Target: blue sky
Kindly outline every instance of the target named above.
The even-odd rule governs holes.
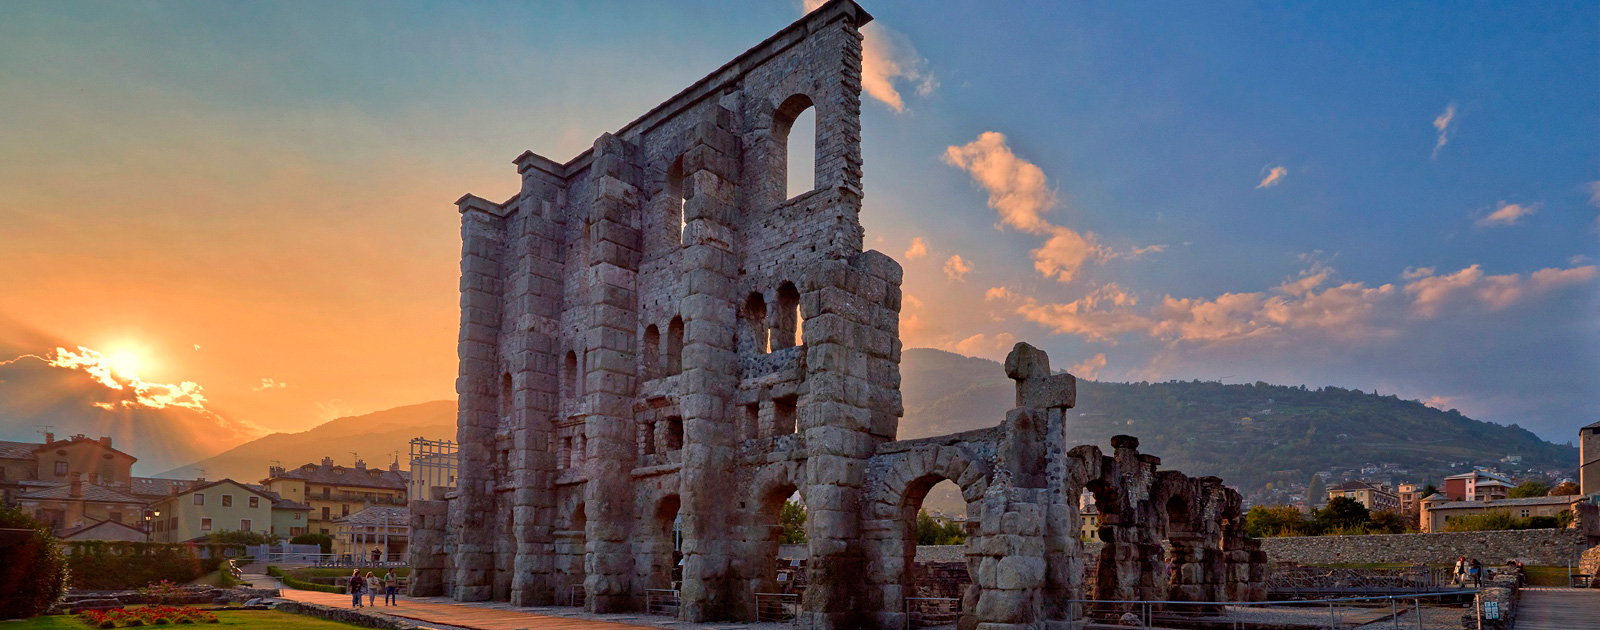
[[[1600,414],[1596,183],[1600,172],[1600,8],[1592,3],[1011,3],[869,2],[871,38],[905,72],[884,74],[901,106],[868,95],[864,107],[868,242],[906,266],[906,342],[997,358],[1016,340],[1035,342],[1080,375],[1115,380],[1218,379],[1351,387],[1414,398],[1565,441]],[[71,344],[137,343],[151,356],[152,378],[200,381],[216,404],[263,426],[291,428],[329,414],[380,409],[452,393],[456,235],[451,201],[465,191],[503,199],[518,185],[510,159],[527,149],[563,161],[800,16],[801,5],[787,2],[389,3],[28,2],[0,4],[0,141],[0,271],[0,314]],[[1077,254],[1045,276],[1033,251],[1061,234]],[[1025,190],[982,178],[978,164],[1044,178]],[[927,253],[906,256],[916,238]]]

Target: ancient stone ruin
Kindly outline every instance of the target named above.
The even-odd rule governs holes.
[[[959,485],[968,505],[966,564],[972,582],[962,598],[961,628],[1069,627],[1082,618],[1082,599],[1259,600],[1264,589],[1264,555],[1242,533],[1239,495],[1215,480],[1156,470],[1157,458],[1138,453],[1135,438],[1118,437],[1112,454],[1065,444],[1066,410],[1075,404],[1075,377],[1051,371],[1046,353],[1019,343],[1005,363],[1017,386],[1016,407],[993,429],[898,442],[901,268],[890,256],[863,249],[860,105],[863,25],[872,18],[851,0],[834,0],[774,35],[565,164],[527,152],[516,159],[522,191],[502,204],[467,195],[458,201],[462,222],[458,486],[448,494],[413,503],[412,594],[527,605],[574,604],[595,612],[642,611],[648,599],[672,601],[681,620],[751,620],[756,614],[755,593],[777,591],[778,515],[784,501],[799,492],[808,510],[801,625],[807,628],[903,628],[915,548],[913,522],[929,489],[944,479]],[[816,110],[814,190],[790,197],[785,187],[787,157],[790,126],[807,108]],[[1092,492],[1105,516],[1100,559],[1085,559],[1079,536],[1079,496]],[[1097,565],[1094,593],[1084,593],[1085,562]]]

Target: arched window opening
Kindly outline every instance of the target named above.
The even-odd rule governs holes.
[[[765,536],[755,541],[757,557],[763,568],[758,574],[763,592],[780,593],[798,593],[797,582],[804,579],[804,569],[799,562],[805,555],[803,548],[795,549],[807,543],[807,512],[803,496],[794,485],[785,484],[772,488],[756,498],[758,503],[752,506],[756,512],[756,520]]]
[[[776,309],[769,339],[769,348],[774,351],[802,345],[800,307],[800,295],[793,282],[784,282],[778,287]]]
[[[680,246],[686,242],[686,200],[689,194],[687,177],[683,169],[682,157],[679,157],[672,162],[667,171],[665,192],[667,198],[665,205],[669,229],[673,230],[676,237],[675,244]]]
[[[665,344],[665,366],[667,375],[676,375],[682,373],[682,357],[684,334],[684,323],[681,317],[675,317],[669,322],[667,338]]]
[[[798,432],[797,419],[797,397],[789,397],[772,399],[774,433],[778,435],[793,434]]]
[[[652,517],[648,554],[650,569],[650,575],[647,581],[647,588],[665,589],[675,587],[682,579],[682,520],[680,511],[681,501],[677,494],[666,496],[659,501]]]
[[[740,337],[739,346],[748,345],[750,351],[762,354],[769,353],[769,336],[767,332],[767,308],[764,296],[759,292],[751,292],[747,297],[742,309],[741,317],[743,325]]]
[[[645,329],[641,345],[643,350],[643,379],[647,380],[659,377],[661,369],[660,360],[660,334],[657,325],[651,324]]]
[[[966,545],[968,529],[965,503],[960,489],[942,474],[929,473],[911,482],[905,489],[900,506],[899,522],[903,543],[902,570],[887,576],[888,582],[903,584],[903,591],[908,597],[923,591],[918,586],[915,552],[917,545]],[[924,600],[913,604],[909,611],[926,615],[952,615],[958,612],[954,606],[932,600]],[[950,591],[939,588],[929,589],[923,597],[952,599],[964,596],[957,585],[950,585]]]
[[[665,446],[666,450],[671,451],[679,450],[683,448],[684,431],[682,417],[670,417],[665,420]]]
[[[815,160],[817,129],[815,109],[810,98],[803,94],[796,94],[784,101],[775,112],[772,138],[784,155],[780,161],[786,200],[815,189]]]
[[[514,410],[513,397],[513,378],[508,372],[502,375],[499,399],[500,415],[503,418],[509,418]]]
[[[578,371],[578,360],[576,351],[569,350],[566,354],[563,365],[562,372],[562,393],[564,397],[569,399],[574,398],[578,395],[577,387]]]

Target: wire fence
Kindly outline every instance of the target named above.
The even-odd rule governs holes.
[[[680,591],[671,589],[646,589],[646,612],[650,614],[677,617],[681,605]]]
[[[755,597],[757,622],[780,622],[797,623],[801,605],[801,598],[799,594],[793,593],[764,593],[756,592]]]
[[[1076,607],[1081,607],[1088,622],[1131,628],[1208,628],[1214,630],[1239,630],[1262,627],[1285,627],[1338,630],[1456,630],[1479,627],[1471,622],[1484,615],[1475,590],[1310,600],[1287,600],[1256,602],[1197,602],[1118,600],[1068,600]]]

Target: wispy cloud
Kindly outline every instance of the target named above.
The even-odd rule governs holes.
[[[883,103],[898,114],[906,109],[901,89],[910,89],[920,96],[926,97],[938,87],[938,81],[928,68],[928,61],[921,56],[906,36],[877,22],[871,22],[861,29],[863,38],[862,89],[871,97]],[[803,0],[802,8],[807,13],[821,7],[826,0]]]
[[[1524,204],[1508,203],[1501,201],[1495,211],[1477,220],[1476,225],[1480,227],[1505,227],[1517,224],[1522,218],[1534,214],[1539,209],[1540,203]]]
[[[1287,169],[1282,166],[1273,166],[1265,176],[1259,183],[1256,188],[1261,189],[1277,186],[1287,174]]]
[[[1101,371],[1107,366],[1107,360],[1104,353],[1098,353],[1091,357],[1070,367],[1068,372],[1080,378],[1094,380],[1098,378]]]
[[[1433,124],[1437,132],[1437,141],[1432,153],[1432,157],[1436,158],[1439,152],[1447,143],[1450,137],[1451,125],[1456,112],[1456,104],[1450,103],[1444,112],[1439,115],[1434,119]]]
[[[964,281],[964,276],[973,269],[971,263],[965,260],[960,255],[952,255],[945,263],[943,268],[945,273],[950,280],[958,282]]]
[[[925,256],[928,252],[925,242],[921,237],[915,237],[908,248],[904,253],[904,257],[908,260],[915,260]]]
[[[250,388],[254,391],[262,391],[270,389],[286,388],[289,384],[270,378],[262,378],[259,384]]]
[[[993,335],[977,334],[952,342],[939,344],[938,348],[965,355],[992,358],[1003,357],[1016,344],[1016,339],[1013,334],[1001,332]]]

